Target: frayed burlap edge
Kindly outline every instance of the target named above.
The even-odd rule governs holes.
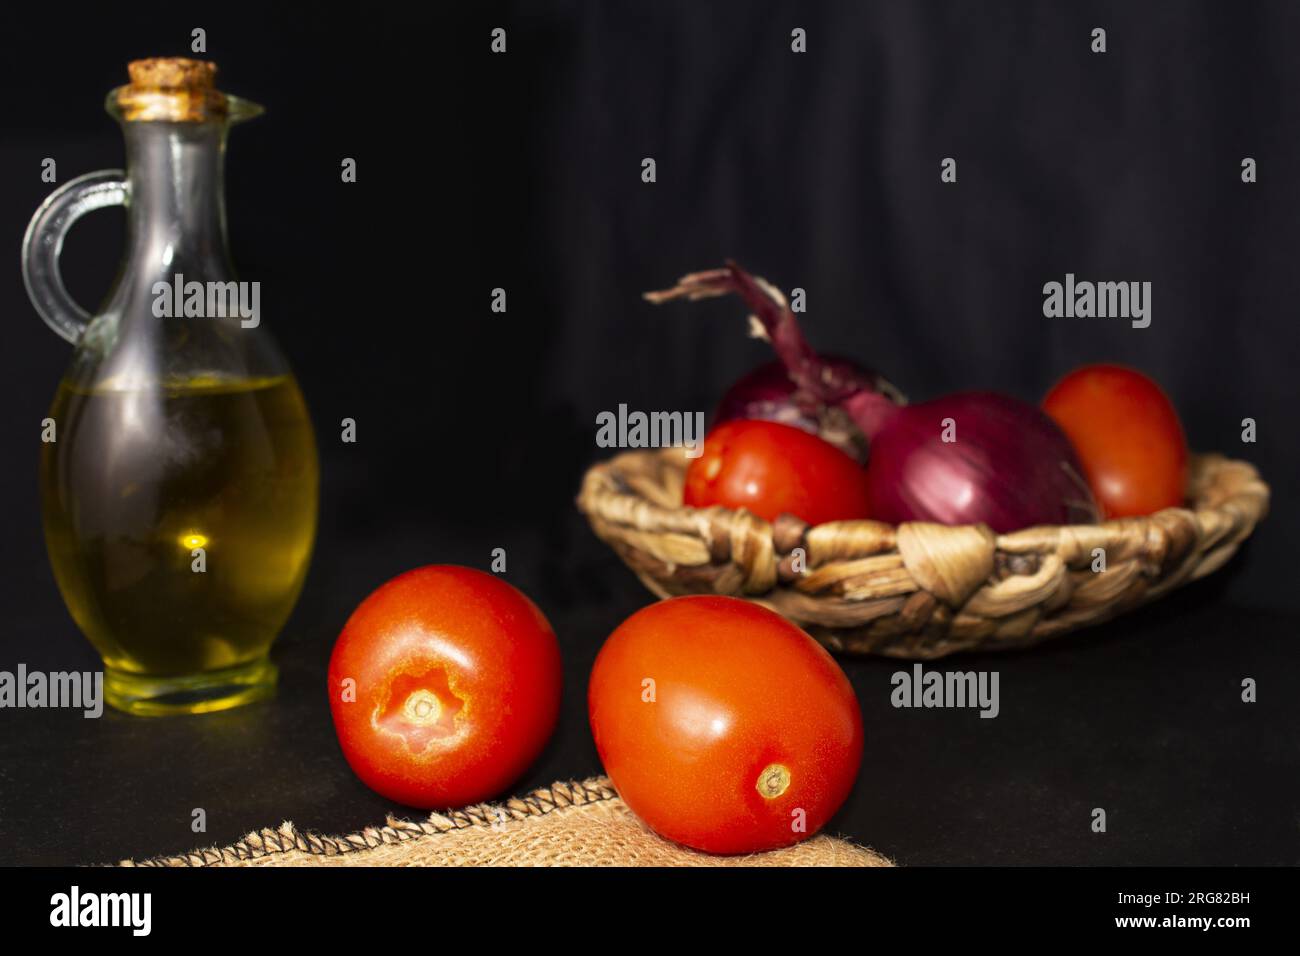
[[[337,838],[301,832],[291,822],[254,832],[233,845],[138,861],[124,860],[118,865],[162,867],[257,866],[458,866],[475,865],[524,866],[892,866],[887,858],[846,841],[823,835],[785,849],[742,857],[714,857],[679,847],[654,835],[630,813],[606,777],[596,777],[581,781],[559,782],[498,804],[482,804],[431,816],[423,823],[389,818],[386,824]]]

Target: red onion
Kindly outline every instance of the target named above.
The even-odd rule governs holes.
[[[712,427],[735,418],[769,420],[791,425],[822,437],[861,462],[866,462],[867,442],[861,432],[837,402],[824,400],[820,389],[831,387],[838,396],[867,391],[882,393],[891,403],[906,404],[906,397],[884,377],[850,359],[815,354],[807,344],[793,314],[781,292],[761,278],[753,277],[731,264],[728,269],[711,270],[685,276],[674,289],[645,294],[646,299],[656,304],[680,297],[695,300],[738,292],[759,315],[751,317],[751,334],[770,342],[778,349],[796,350],[805,366],[816,366],[820,391],[815,393],[798,385],[781,357],[758,367],[730,386],[714,413]]]
[[[675,288],[645,296],[654,303],[684,296],[692,300],[735,292],[754,310],[755,332],[770,341],[791,384],[790,402],[820,425],[843,413],[870,443],[867,470],[874,518],[893,523],[916,520],[954,525],[984,523],[999,534],[1038,524],[1096,522],[1099,512],[1073,448],[1060,428],[1035,405],[993,392],[963,393],[905,407],[896,403],[901,396],[886,381],[855,364],[821,357],[808,344],[783,296],[774,287],[729,262],[727,268],[686,275]],[[748,383],[739,407],[755,407],[760,391],[771,402],[771,378]]]
[[[901,408],[865,391],[846,400],[846,409],[871,443],[867,474],[873,518],[892,523],[920,519],[952,525],[984,523],[1000,534],[1034,525],[1092,523],[1098,519],[1098,509],[1073,448],[1056,423],[1032,404],[995,392],[970,392],[956,394]]]

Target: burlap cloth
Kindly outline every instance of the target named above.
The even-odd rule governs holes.
[[[759,866],[892,866],[890,861],[873,851],[823,834],[789,848],[743,857],[715,857],[682,848],[654,835],[632,815],[605,777],[598,777],[579,782],[560,782],[499,804],[482,804],[415,822],[389,818],[387,824],[342,837],[325,837],[298,831],[290,822],[251,833],[234,845],[142,861],[121,861],[124,866]]]

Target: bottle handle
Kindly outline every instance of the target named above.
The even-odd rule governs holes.
[[[64,339],[76,345],[92,316],[75,302],[65,287],[59,267],[59,260],[64,240],[72,225],[86,213],[109,206],[126,204],[129,188],[123,170],[102,170],[75,178],[54,191],[42,204],[29,223],[22,246],[22,270],[25,287],[36,310],[47,324]]]

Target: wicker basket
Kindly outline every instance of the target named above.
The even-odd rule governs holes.
[[[1266,513],[1270,492],[1252,465],[1213,454],[1192,457],[1187,498],[1192,506],[1093,525],[1036,527],[998,536],[985,526],[949,526],[915,522],[895,526],[873,521],[833,522],[811,527],[787,514],[770,523],[745,511],[681,506],[686,461],[680,448],[624,453],[587,471],[577,502],[596,532],[658,597],[710,593],[742,596],[771,607],[798,623],[834,651],[929,660],[962,651],[1020,647],[1110,618],[1223,566]],[[1097,548],[1104,549],[1105,571],[1093,571]]]

